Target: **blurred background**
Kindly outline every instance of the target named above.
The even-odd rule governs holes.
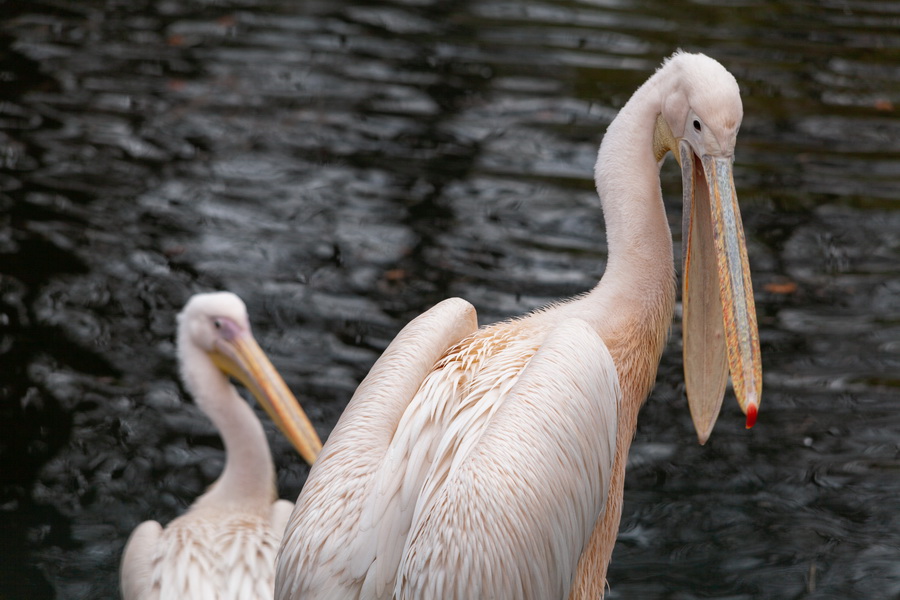
[[[900,598],[900,123],[900,2],[863,0],[476,0],[306,0],[6,0],[0,9],[0,599],[92,599],[117,597],[119,557],[129,532],[143,519],[172,520],[215,479],[223,465],[222,442],[178,382],[174,350],[175,314],[193,292],[228,288],[246,300],[256,335],[325,439],[361,378],[402,325],[441,299],[458,294],[476,304],[482,323],[503,318],[591,288],[603,272],[607,246],[591,172],[603,131],[630,94],[677,48],[708,53],[734,73],[742,89],[745,117],[738,141],[735,176],[750,251],[766,378],[759,423],[750,431],[730,394],[709,444],[698,446],[684,398],[678,319],[631,449],[620,536],[609,572],[609,599]],[[278,468],[280,496],[295,500],[308,469],[264,418]],[[682,188],[671,159],[663,169],[663,186],[679,257]]]

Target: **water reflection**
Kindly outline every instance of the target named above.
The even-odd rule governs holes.
[[[590,174],[601,132],[631,92],[676,47],[709,52],[730,67],[742,86],[746,112],[735,169],[754,274],[766,376],[766,394],[758,426],[748,433],[730,400],[708,446],[696,446],[683,396],[680,351],[675,341],[663,358],[656,390],[644,410],[630,460],[622,531],[610,571],[610,598],[893,597],[900,595],[897,465],[900,257],[896,192],[900,171],[894,107],[900,102],[898,2],[694,2],[622,1],[296,3],[285,0],[193,4],[149,1],[118,5],[92,0],[71,6],[37,0],[7,8],[0,41],[0,208],[0,351],[3,357],[0,433],[2,547],[0,595],[12,598],[98,598],[115,596],[119,554],[129,531],[143,519],[171,520],[214,479],[222,462],[221,444],[176,383],[173,349],[174,315],[192,291],[227,287],[247,300],[258,338],[326,435],[361,377],[403,323],[440,298],[458,294],[472,301],[487,322],[587,289],[603,272],[606,240]],[[282,497],[296,497],[307,472],[288,444],[269,426]],[[663,179],[677,240],[680,194],[673,170]]]

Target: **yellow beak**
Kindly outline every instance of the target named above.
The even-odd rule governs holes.
[[[227,341],[219,340],[216,345],[216,349],[210,353],[212,359],[219,369],[240,381],[256,398],[276,425],[291,442],[303,458],[311,465],[315,460],[322,448],[322,443],[307,416],[281,377],[251,334],[247,332]]]
[[[678,146],[683,183],[684,214],[683,219],[683,351],[687,397],[693,420],[701,445],[708,439],[720,411],[729,372],[739,405],[747,417],[747,429],[755,423],[761,397],[762,377],[757,320],[743,228],[733,181],[732,162],[730,158],[703,156],[698,161],[689,144],[682,140]]]

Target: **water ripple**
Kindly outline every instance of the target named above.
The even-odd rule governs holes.
[[[228,287],[246,299],[258,337],[325,436],[358,383],[404,322],[438,300],[455,294],[473,301],[483,322],[506,317],[589,288],[603,273],[607,247],[592,175],[597,145],[618,108],[664,57],[679,47],[716,55],[739,79],[745,110],[735,166],[760,317],[765,383],[760,423],[750,432],[730,396],[711,441],[696,446],[683,392],[678,322],[661,364],[656,388],[643,411],[629,462],[622,529],[610,570],[610,598],[882,598],[900,595],[895,538],[900,535],[896,395],[900,385],[900,226],[896,191],[900,186],[897,124],[900,2],[861,0],[789,3],[772,0],[691,1],[567,0],[456,2],[383,1],[374,3],[273,0],[190,3],[33,0],[12,5],[0,29],[5,52],[0,54],[0,208],[0,352],[4,361],[0,469],[12,475],[0,490],[0,515],[9,526],[0,597],[108,598],[116,595],[118,557],[128,533],[141,519],[172,519],[215,478],[222,460],[221,441],[176,383],[174,315],[192,291]],[[278,468],[281,495],[295,498],[308,472],[264,418]],[[680,243],[680,188],[675,167],[665,165],[662,184],[676,243]]]

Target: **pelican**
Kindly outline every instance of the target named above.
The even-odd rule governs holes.
[[[208,490],[193,503],[188,512],[172,521],[164,530],[157,521],[144,521],[131,534],[121,562],[121,589],[124,600],[181,599],[256,600],[273,598],[275,555],[293,504],[277,498],[274,467],[262,425],[248,404],[243,401],[229,381],[229,375],[245,384],[306,461],[312,464],[322,445],[308,418],[253,337],[244,303],[235,294],[220,292],[192,296],[178,317],[178,352],[182,379],[202,411],[211,419],[221,435],[227,455],[224,471]]]
[[[276,599],[554,599],[603,597],[608,565],[620,520],[625,464],[639,409],[651,390],[676,303],[673,245],[661,194],[659,172],[666,154],[672,151],[681,168],[685,203],[683,267],[684,364],[689,405],[701,443],[707,439],[718,414],[730,370],[736,398],[752,427],[760,404],[761,370],[757,327],[746,250],[732,175],[733,153],[743,111],[737,81],[721,64],[702,54],[675,53],[637,90],[610,125],[600,147],[595,177],[608,231],[609,257],[603,277],[591,291],[522,316],[478,329],[474,307],[460,299],[445,300],[410,322],[387,348],[356,391],[312,469],[288,523],[276,562]]]

